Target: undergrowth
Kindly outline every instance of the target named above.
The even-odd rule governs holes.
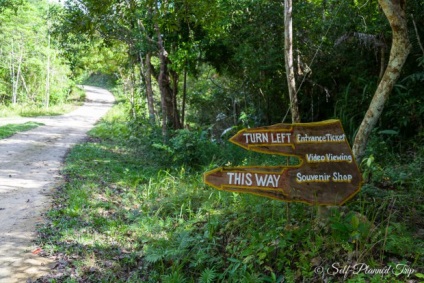
[[[45,256],[54,256],[58,263],[50,275],[40,278],[35,282],[292,282],[404,282],[408,280],[422,280],[424,223],[423,181],[422,171],[424,155],[421,143],[412,149],[414,156],[389,163],[370,154],[362,165],[367,182],[360,193],[345,206],[318,213],[317,207],[294,203],[286,203],[250,195],[221,192],[205,185],[202,180],[203,172],[222,165],[276,164],[297,161],[244,151],[225,141],[210,141],[206,130],[175,132],[168,143],[164,144],[160,135],[160,129],[146,121],[131,122],[126,119],[127,107],[121,102],[94,129],[86,143],[74,147],[67,158],[63,174],[68,181],[57,190],[52,207],[47,214],[48,223],[39,227],[38,243],[42,248]],[[377,136],[371,146],[379,142]]]
[[[82,105],[85,99],[85,92],[79,88],[74,87],[65,100],[45,107],[44,104],[36,104],[31,101],[23,102],[19,104],[12,105],[8,105],[0,104],[0,117],[25,117],[48,116],[56,116],[64,114],[72,111],[78,106]]]

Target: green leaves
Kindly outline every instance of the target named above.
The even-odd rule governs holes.
[[[1,12],[6,9],[10,9],[16,11],[21,4],[25,1],[23,0],[0,0],[0,12]]]
[[[0,63],[0,101],[5,104],[29,104],[38,106],[52,104],[59,104],[65,102],[72,84],[69,78],[70,73],[67,65],[50,36],[50,28],[51,24],[50,13],[51,4],[45,0],[36,2],[26,1],[15,2],[14,6],[20,5],[16,11],[6,9],[0,13],[1,26],[0,31],[0,55],[2,59]]]
[[[199,283],[210,283],[215,282],[214,280],[216,279],[217,275],[217,274],[214,268],[210,268],[208,267],[202,272],[199,281]]]

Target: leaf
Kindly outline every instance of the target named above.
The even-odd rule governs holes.
[[[155,263],[163,259],[165,255],[166,251],[162,248],[150,248],[146,253],[145,260],[150,263]]]
[[[353,215],[351,219],[351,223],[353,228],[356,229],[358,228],[359,224],[359,220],[357,216],[355,215]]]
[[[379,134],[394,135],[398,135],[399,133],[398,131],[392,130],[383,130],[379,132]]]
[[[200,278],[199,283],[211,283],[215,279],[217,274],[213,268],[208,268],[204,270],[203,271]]]
[[[413,274],[418,278],[424,279],[424,274],[420,273],[415,273],[417,274]]]
[[[228,261],[235,263],[239,263],[241,261],[235,258],[227,258]]]
[[[174,271],[174,272],[168,275],[164,275],[162,278],[162,282],[165,283],[182,283],[187,282],[186,278],[180,273],[178,271]]]
[[[367,160],[367,167],[370,167],[374,160],[374,156],[372,154]]]

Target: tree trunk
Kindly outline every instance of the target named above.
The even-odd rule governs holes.
[[[374,128],[383,110],[386,101],[400,75],[403,66],[409,54],[411,46],[408,37],[407,24],[404,6],[400,3],[404,3],[404,1],[394,0],[379,0],[379,3],[391,26],[393,36],[390,56],[387,67],[362,122],[360,126],[353,145],[353,153],[358,163],[360,163],[365,153],[366,146],[371,132]]]
[[[290,100],[290,107],[292,119],[292,123],[300,122],[300,118],[298,106],[298,102],[296,90],[296,85],[294,72],[293,59],[293,41],[292,18],[292,0],[284,0],[284,20],[285,30],[284,34],[285,42],[285,65],[289,96]]]
[[[380,49],[380,65],[379,80],[381,80],[384,74],[386,65],[385,64],[386,51],[386,47],[385,46],[381,46]]]
[[[12,48],[10,55],[10,62],[9,66],[11,83],[12,89],[12,104],[16,104],[17,99],[17,95],[15,91],[15,71],[14,56],[15,58],[14,51],[14,42],[12,37],[11,49]]]
[[[183,86],[183,93],[182,104],[181,117],[181,121],[182,127],[184,127],[185,121],[185,108],[187,92],[187,63],[186,61],[186,66],[184,69]]]
[[[157,34],[160,65],[160,69],[158,77],[158,81],[159,87],[161,93],[161,97],[163,124],[162,126],[163,132],[166,135],[168,125],[173,129],[179,129],[180,125],[179,114],[176,108],[176,97],[177,89],[173,90],[171,86],[171,81],[169,72],[168,68],[169,60],[167,51],[165,49],[164,44],[160,30],[158,24],[155,24],[155,29]],[[174,75],[174,88],[178,87],[175,83],[176,80]]]
[[[51,52],[50,48],[51,42],[50,34],[48,34],[48,43],[47,54],[46,73],[46,80],[45,99],[45,108],[49,108],[50,100],[50,74]]]
[[[158,38],[158,45],[159,51],[160,67],[159,72],[157,80],[158,82],[161,95],[162,120],[162,134],[166,143],[167,137],[167,132],[169,111],[166,95],[165,79],[167,79],[167,73],[166,75],[167,70],[166,61],[167,54],[164,48],[163,43],[162,36],[160,32],[158,24],[156,22],[155,28]]]
[[[149,121],[154,124],[156,120],[156,114],[154,104],[154,100],[152,82],[152,78],[153,68],[151,64],[151,50],[145,50],[145,56],[144,58],[141,51],[139,51],[140,73],[144,79],[146,95],[146,99],[148,108],[149,116]],[[140,35],[144,35],[147,42],[153,44],[154,40],[150,37],[149,37],[147,32],[141,20],[137,18],[136,22]],[[129,2],[131,11],[134,11],[136,6],[134,2]],[[152,13],[152,9],[148,6],[148,15],[150,16]]]
[[[21,70],[23,59],[23,52],[24,54],[23,48],[21,44],[19,44],[19,51],[18,58],[16,58],[16,64],[15,61],[15,48],[14,41],[12,38],[12,49],[10,57],[11,57],[10,62],[10,72],[12,88],[12,104],[16,104],[17,102],[18,93],[19,87],[19,79],[21,76]]]
[[[171,94],[172,92],[172,103],[173,121],[174,129],[180,129],[182,128],[180,119],[180,115],[178,109],[177,97],[178,93],[178,85],[179,77],[176,71],[171,71],[172,83],[173,84]]]
[[[164,138],[165,142],[166,141],[168,120],[168,110],[169,112],[168,105],[166,95],[166,91],[164,85],[164,79],[166,75],[165,72],[165,68],[166,68],[164,60],[161,58],[165,56],[164,55],[160,55],[161,61],[160,65],[160,69],[158,78],[158,82],[161,96],[162,119],[162,134]],[[160,53],[164,52],[161,49]]]
[[[144,76],[146,95],[147,104],[148,108],[149,115],[149,119],[153,124],[155,121],[155,117],[156,115],[154,105],[153,91],[152,84],[152,75],[151,64],[150,59],[151,61],[151,56],[150,52],[147,52],[145,58],[145,64],[143,64],[144,59],[143,59],[141,55],[140,56],[140,66],[141,66],[140,70]]]
[[[124,93],[128,94],[129,98],[129,101],[131,106],[130,111],[133,119],[135,120],[137,116],[136,108],[135,89],[136,82],[135,67],[131,65],[131,71],[128,77],[129,78],[125,78],[122,71],[119,71],[120,75],[119,75],[122,79],[124,82]]]
[[[165,142],[167,137],[168,125],[175,129],[175,123],[173,107],[173,100],[172,89],[170,86],[170,78],[168,70],[168,54],[164,47],[164,45],[161,33],[158,24],[155,24],[155,29],[157,34],[158,40],[157,45],[158,43],[160,65],[159,74],[157,78],[160,91],[161,95],[162,119],[162,130]]]

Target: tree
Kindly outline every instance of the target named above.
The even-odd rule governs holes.
[[[285,66],[287,81],[289,95],[290,101],[290,106],[292,118],[292,122],[296,123],[300,122],[300,116],[299,112],[296,85],[294,69],[293,60],[293,38],[292,15],[292,0],[284,0],[284,34],[285,42],[284,46],[285,54]]]
[[[365,151],[369,136],[381,115],[385,104],[396,82],[400,76],[402,68],[409,54],[411,47],[408,37],[407,21],[405,11],[405,1],[389,0],[379,0],[380,5],[390,24],[393,35],[392,44],[389,61],[386,69],[362,122],[356,135],[353,147],[353,153],[358,163],[360,163]]]
[[[179,79],[181,72],[192,70],[186,66],[190,64],[190,57],[181,58],[177,55],[180,49],[189,42],[188,34],[194,34],[202,28],[196,28],[208,20],[210,12],[207,12],[214,0],[199,3],[192,0],[177,1],[167,0],[163,1],[145,0],[141,1],[131,0],[111,0],[102,2],[91,0],[83,0],[79,1],[69,0],[65,4],[66,14],[62,21],[63,25],[61,31],[81,32],[100,36],[107,43],[114,41],[120,41],[128,45],[128,62],[133,66],[137,64],[139,68],[139,85],[143,87],[147,102],[149,116],[153,122],[156,112],[154,108],[152,78],[156,79],[160,92],[162,125],[164,137],[168,129],[180,129],[182,125],[181,116],[178,103],[179,87]],[[154,57],[158,58],[160,63],[155,65],[151,61]],[[182,64],[180,60],[187,63]]]
[[[229,82],[229,85],[223,85],[220,91],[225,90],[227,96],[220,111],[230,117],[233,123],[237,123],[241,117],[251,125],[261,125],[281,122],[282,105],[290,107],[289,97],[287,95],[287,80],[284,65],[284,52],[282,46],[284,46],[284,15],[282,8],[281,1],[254,1],[242,0],[240,1],[222,1],[221,7],[223,16],[221,20],[222,32],[210,42],[206,48],[205,57],[207,62],[216,68],[223,81]]]
[[[47,102],[47,93],[49,99],[53,103],[61,102],[65,100],[71,83],[68,76],[70,72],[68,68],[56,47],[54,42],[49,42],[47,16],[49,5],[47,1],[38,1],[35,3],[31,1],[18,1],[12,6],[4,7],[0,14],[0,55],[2,59],[0,62],[0,99],[4,104],[29,103],[36,105],[40,105]],[[44,80],[45,84],[41,84]]]

